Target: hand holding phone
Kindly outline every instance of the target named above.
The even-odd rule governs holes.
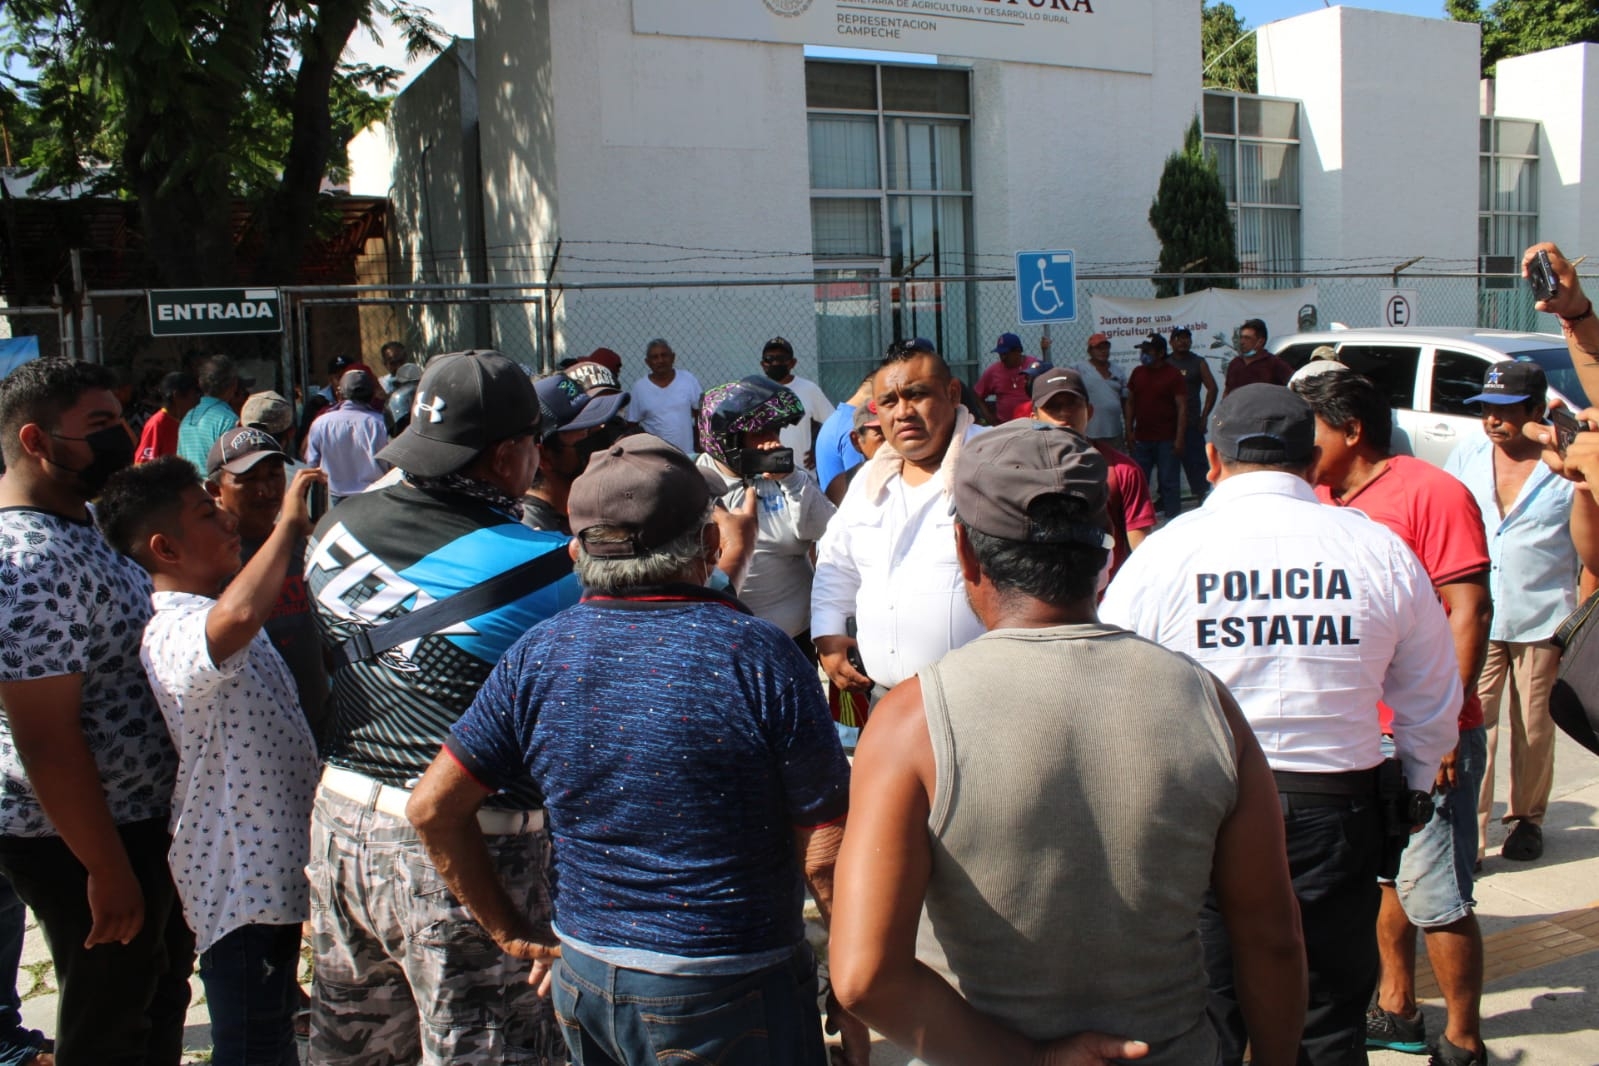
[[[1546,302],[1555,297],[1560,291],[1559,281],[1547,251],[1539,250],[1527,265],[1527,276],[1528,282],[1537,302]]]
[[[296,525],[302,534],[309,534],[327,508],[328,492],[325,471],[314,467],[305,467],[296,472],[284,495],[280,522]]]
[[[1548,413],[1550,422],[1554,429],[1554,443],[1557,451],[1562,457],[1566,456],[1569,447],[1575,440],[1579,433],[1592,431],[1596,428],[1576,417],[1564,407],[1554,407]]]

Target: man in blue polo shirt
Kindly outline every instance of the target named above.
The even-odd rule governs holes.
[[[1543,852],[1542,823],[1552,784],[1555,729],[1549,713],[1549,697],[1561,654],[1548,640],[1575,606],[1578,562],[1599,565],[1599,505],[1573,482],[1557,476],[1540,461],[1542,447],[1523,436],[1522,426],[1544,420],[1548,380],[1538,364],[1518,361],[1495,364],[1488,369],[1481,393],[1469,400],[1481,405],[1484,436],[1461,444],[1450,456],[1445,469],[1464,482],[1479,504],[1486,529],[1491,562],[1490,585],[1495,608],[1485,662],[1478,685],[1487,731],[1487,757],[1479,801],[1478,859],[1483,858],[1494,791],[1494,757],[1501,713],[1508,716],[1510,727],[1510,791],[1504,823],[1514,826],[1501,848],[1501,856],[1512,861],[1535,861]]]
[[[725,1061],[728,1049],[768,1063],[822,1066],[826,1061],[818,1012],[815,960],[802,934],[803,881],[808,882],[826,920],[831,910],[833,863],[847,808],[848,770],[814,669],[780,628],[754,617],[736,600],[705,588],[721,546],[705,482],[690,460],[661,439],[642,434],[623,439],[593,458],[569,494],[573,557],[585,592],[583,602],[529,631],[502,659],[414,792],[406,812],[450,887],[505,952],[547,964],[557,954],[552,996],[574,1060],[643,1066],[661,1061]],[[554,929],[560,948],[526,914],[483,858],[477,808],[500,789],[535,788],[543,797],[554,847]],[[865,1055],[864,1030],[851,1026],[845,1052]]]

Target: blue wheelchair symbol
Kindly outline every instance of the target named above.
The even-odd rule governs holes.
[[[1069,322],[1075,320],[1075,278],[1074,255],[1070,250],[1018,252],[1016,256],[1018,318],[1021,323]]]

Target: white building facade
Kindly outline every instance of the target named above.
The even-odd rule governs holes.
[[[1013,289],[950,279],[1007,274],[1019,249],[1073,249],[1081,273],[1129,275],[1119,293],[1145,296],[1159,246],[1147,218],[1164,161],[1199,115],[1234,205],[1242,267],[1282,286],[1327,269],[1386,271],[1419,256],[1434,268],[1476,274],[1480,258],[1535,232],[1581,251],[1599,217],[1581,188],[1584,167],[1599,166],[1599,137],[1584,136],[1599,116],[1599,51],[1585,45],[1502,62],[1495,92],[1480,90],[1477,26],[1338,7],[1263,26],[1258,35],[1260,98],[1205,92],[1201,72],[1199,4],[1175,0],[477,0],[474,42],[460,43],[401,94],[387,128],[366,131],[353,145],[356,193],[387,193],[396,207],[396,281],[558,282],[566,291],[492,308],[492,344],[546,364],[605,345],[623,354],[626,379],[641,374],[645,343],[664,335],[705,385],[756,371],[761,343],[778,334],[794,343],[802,372],[842,395],[895,337],[928,336],[965,372],[984,366],[999,332],[1017,329]],[[915,52],[901,61],[818,58],[807,45]],[[1055,328],[1056,359],[1082,352],[1081,328]],[[1031,352],[1041,334],[1021,330]]]

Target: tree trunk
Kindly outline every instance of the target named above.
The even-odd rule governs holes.
[[[330,105],[331,86],[341,55],[367,4],[358,0],[330,0],[320,5],[316,24],[301,42],[301,63],[297,73],[291,107],[292,136],[280,183],[265,212],[252,221],[262,231],[262,254],[255,280],[264,284],[291,284],[299,279],[301,260],[315,221],[318,197],[333,143],[333,128]]]

